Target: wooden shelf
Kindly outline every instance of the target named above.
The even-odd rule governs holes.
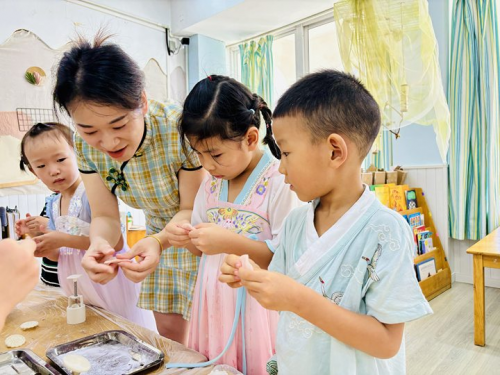
[[[451,288],[451,271],[449,267],[447,268],[441,269],[434,275],[424,280],[419,282],[421,288],[423,293],[427,299],[429,301],[436,297],[445,291]]]
[[[436,258],[436,257],[440,258],[440,253],[438,249],[436,248],[433,249],[433,250],[418,256],[414,258],[414,263],[416,264],[424,261],[430,258]],[[441,268],[436,264],[437,269]]]
[[[445,291],[451,288],[451,271],[433,220],[432,215],[429,209],[423,192],[421,188],[411,188],[416,191],[418,208],[413,209],[400,212],[403,215],[407,215],[418,212],[424,214],[424,219],[425,227],[429,229],[432,233],[433,244],[435,248],[429,252],[418,256],[414,258],[414,263],[416,264],[431,258],[435,259],[437,273],[434,275],[424,280],[419,282],[422,292],[429,301],[436,297]]]

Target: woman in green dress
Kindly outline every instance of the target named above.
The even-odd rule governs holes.
[[[170,230],[176,223],[190,216],[195,196],[205,173],[196,155],[182,147],[177,129],[181,107],[171,102],[161,103],[146,99],[144,76],[138,66],[121,48],[98,35],[93,44],[81,39],[63,57],[58,67],[54,95],[55,104],[70,115],[76,128],[75,145],[79,166],[92,210],[91,245],[81,263],[94,282],[107,283],[121,270],[131,280],[143,283],[137,306],[154,311],[158,330],[161,335],[182,343],[186,342],[192,295],[197,273],[198,261],[188,250],[171,246]],[[130,206],[142,209],[146,218],[147,236],[118,258],[135,258],[138,262],[124,262],[108,265],[103,262],[112,258],[121,241],[120,220],[118,205],[118,197]]]

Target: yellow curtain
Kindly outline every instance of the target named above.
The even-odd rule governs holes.
[[[423,125],[432,125],[435,131],[438,148],[443,161],[446,162],[450,132],[450,116],[442,84],[438,58],[438,48],[431,21],[426,0],[346,0],[334,4],[334,13],[341,56],[345,70],[359,77],[373,95],[380,106],[384,128],[397,132],[399,128],[413,123]]]

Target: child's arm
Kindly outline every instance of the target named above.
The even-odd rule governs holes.
[[[90,240],[88,236],[83,236],[73,235],[57,231],[45,231],[42,235],[38,236],[34,239],[37,244],[37,251],[44,251],[48,249],[58,248],[63,247],[67,247],[86,251],[90,245]]]
[[[344,343],[377,358],[390,358],[397,354],[401,345],[404,327],[404,323],[394,324],[385,324],[370,316],[355,313],[337,305],[311,289],[282,274],[261,270],[250,270],[239,268],[236,274],[241,280],[241,284],[246,287],[250,294],[265,308],[280,311],[291,311],[321,329],[331,336]]]
[[[250,239],[242,235],[230,231],[215,224],[209,223],[197,224],[189,234],[192,244],[202,252],[208,255],[212,255],[222,253],[240,255],[248,254],[251,259],[262,268],[267,268],[272,258],[273,254],[270,250],[266,242]]]
[[[187,249],[196,256],[201,256],[202,252],[193,245],[189,236],[189,232],[194,229],[192,225],[193,221],[195,224],[208,221],[206,214],[206,199],[204,191],[204,179],[206,175],[206,171],[202,169],[194,174],[192,172],[182,171],[190,177],[182,180],[191,187],[185,186],[183,194],[181,190],[181,184],[179,190],[182,197],[190,196],[188,199],[181,200],[181,209],[172,219],[160,234],[164,235],[170,244],[177,247],[182,247]],[[198,186],[198,191],[193,191],[195,186]],[[197,180],[202,179],[201,183]],[[191,197],[195,194],[194,199]],[[186,191],[190,192],[187,195]]]
[[[167,225],[160,233],[168,242],[172,246],[184,248],[188,249],[192,253],[197,256],[201,256],[202,252],[197,249],[191,242],[189,235],[189,233],[193,228],[191,224],[192,210],[187,209],[178,212]]]
[[[40,228],[42,234],[34,238],[36,245],[35,257],[45,257],[53,261],[58,261],[60,247],[67,247],[86,251],[90,245],[90,240],[88,236],[82,236],[72,235],[58,231],[47,230],[44,226]]]

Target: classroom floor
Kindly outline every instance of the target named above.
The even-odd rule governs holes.
[[[430,302],[434,314],[406,325],[407,375],[438,374],[442,375],[451,374],[455,375],[500,374],[500,288],[486,288],[485,294],[486,324],[486,347],[475,346],[473,342],[473,288],[472,284],[454,283],[450,289]]]

